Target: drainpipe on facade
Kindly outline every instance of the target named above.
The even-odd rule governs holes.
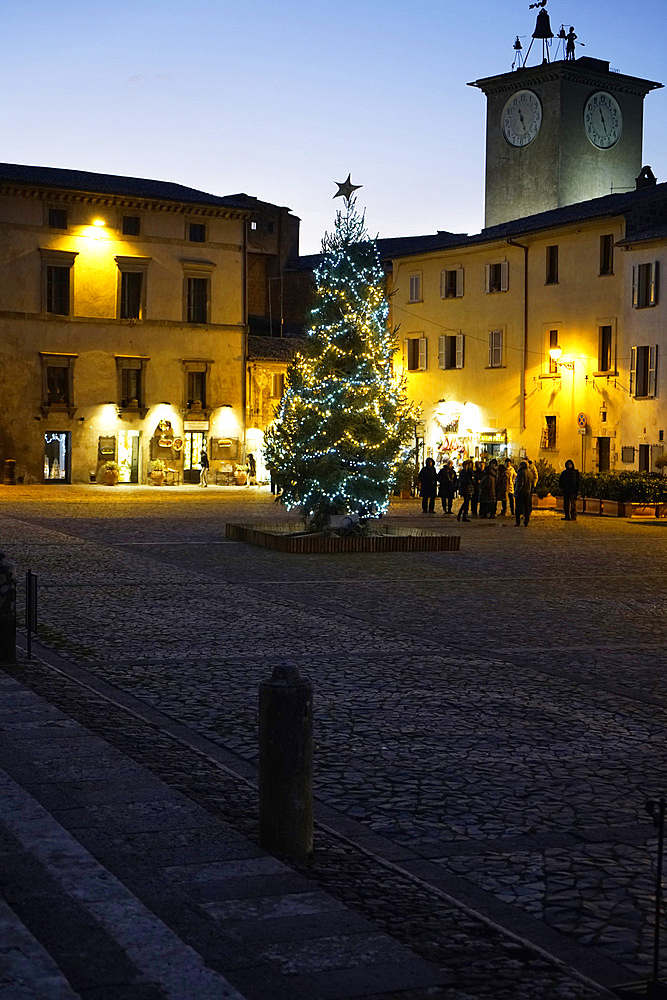
[[[242,266],[243,294],[242,306],[243,312],[243,367],[244,377],[242,383],[242,408],[243,430],[243,447],[242,458],[245,463],[247,442],[248,394],[248,383],[249,379],[248,362],[248,290],[247,286],[248,264],[248,248],[247,231],[249,223],[249,218],[244,218],[243,225]]]
[[[510,238],[507,238],[507,243],[524,251],[524,295],[523,338],[523,356],[521,376],[521,422],[522,430],[526,430],[526,374],[528,342],[528,246],[514,241]]]

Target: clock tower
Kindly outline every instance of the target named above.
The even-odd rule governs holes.
[[[620,74],[609,70],[609,63],[588,56],[519,69],[471,83],[487,95],[485,227],[613,193],[633,190],[642,166],[643,100],[648,93],[662,84]]]

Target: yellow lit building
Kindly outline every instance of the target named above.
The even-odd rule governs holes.
[[[417,431],[421,460],[430,454],[437,460],[492,454],[544,458],[560,470],[569,457],[584,471],[635,469],[655,471],[655,460],[662,452],[667,421],[665,364],[667,313],[658,278],[667,253],[667,184],[657,184],[649,167],[641,169],[642,100],[657,84],[609,71],[609,63],[585,58],[518,70],[474,83],[488,98],[486,211],[487,227],[474,237],[441,232],[431,236],[378,241],[391,282],[391,322],[400,327],[401,351],[397,362],[406,373],[409,397],[422,406],[423,420]]]
[[[88,482],[108,460],[119,463],[122,483],[146,483],[152,462],[160,458],[171,472],[168,481],[198,481],[200,450],[207,447],[213,470],[231,461],[245,462],[246,356],[249,322],[262,324],[270,298],[268,279],[298,247],[298,221],[286,210],[243,195],[219,197],[170,183],[49,168],[0,164],[0,460],[15,459],[17,475],[27,482]]]

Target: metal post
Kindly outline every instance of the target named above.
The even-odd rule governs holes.
[[[27,639],[27,657],[30,661],[32,650],[32,633],[37,631],[37,575],[28,570],[26,573],[26,612],[25,616]]]
[[[651,1000],[660,1000],[667,997],[667,991],[659,982],[660,929],[662,902],[662,879],[664,848],[664,829],[666,801],[662,796],[658,801],[650,800],[646,802],[646,811],[652,817],[654,825],[658,831],[658,843],[655,904],[654,944],[652,979],[648,986],[647,997]]]
[[[0,661],[12,663],[16,662],[16,580],[13,566],[5,558],[4,553],[0,551]]]
[[[312,740],[313,699],[311,682],[302,678],[294,665],[278,664],[274,668],[272,677],[259,684],[259,737],[260,741],[259,778],[259,821],[261,846],[272,853],[303,858],[313,851]]]

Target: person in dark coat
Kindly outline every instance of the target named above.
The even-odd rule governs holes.
[[[483,470],[483,463],[480,461],[475,461],[472,469],[473,487],[474,487],[470,510],[471,516],[476,517],[478,513],[479,491]]]
[[[444,513],[452,513],[452,504],[457,487],[458,479],[451,459],[442,468],[438,474],[439,492]]]
[[[576,499],[580,491],[580,473],[575,467],[573,461],[568,459],[565,464],[565,468],[559,478],[559,485],[563,494],[564,506],[564,516],[563,520],[570,521],[575,521],[577,516],[576,511]]]
[[[437,493],[438,480],[436,468],[434,460],[431,457],[427,458],[424,466],[420,471],[418,475],[418,479],[422,501],[422,511],[425,513],[434,513],[435,500]]]
[[[472,460],[465,460],[458,478],[458,489],[463,501],[457,515],[457,520],[469,523],[470,519],[467,515],[469,511],[471,501],[474,493],[473,470],[473,464]]]
[[[480,517],[487,518],[496,518],[496,489],[497,471],[498,465],[497,460],[492,459],[487,465],[483,471],[480,483],[479,493],[480,507]]]
[[[514,485],[515,505],[515,520],[516,526],[520,526],[522,515],[524,526],[528,526],[529,521],[532,510],[532,478],[529,472],[527,461],[521,461]]]
[[[200,456],[200,478],[199,485],[206,488],[208,484],[209,459],[206,450],[202,449]]]

